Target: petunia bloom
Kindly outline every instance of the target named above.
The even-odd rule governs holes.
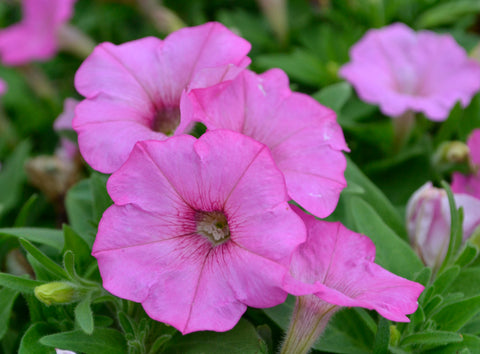
[[[245,69],[233,82],[225,82],[211,87],[193,90],[188,94],[189,98],[182,107],[182,122],[178,130],[190,125],[191,121],[201,121],[209,130],[220,129],[227,129],[243,133],[268,146],[277,165],[285,176],[288,193],[292,199],[312,213],[320,217],[327,217],[335,208],[341,191],[347,185],[343,174],[346,167],[346,160],[341,150],[348,151],[341,128],[337,123],[335,113],[305,94],[292,92],[289,87],[288,78],[284,72],[278,69],[274,69],[259,75]]]
[[[470,163],[472,171],[471,175],[465,175],[458,172],[453,174],[452,183],[452,188],[453,192],[458,193],[463,193],[468,194],[476,198],[480,199],[480,129],[477,129],[472,132],[467,142],[467,145],[469,149]]]
[[[340,75],[354,86],[360,98],[367,102],[379,105],[382,112],[393,117],[400,116],[408,111],[422,112],[430,119],[436,121],[445,120],[455,103],[459,100],[464,107],[468,105],[472,97],[480,88],[480,64],[468,57],[464,49],[457,44],[451,35],[445,34],[440,35],[430,31],[414,31],[402,23],[398,23],[379,29],[370,30],[350,51],[351,62],[342,67]]]
[[[426,265],[436,269],[442,264],[448,249],[450,237],[450,227],[451,219],[448,198],[446,193],[443,189],[439,189],[432,186],[431,182],[428,182],[412,195],[407,204],[407,229],[412,246]],[[463,207],[464,216],[463,225],[463,241],[471,237],[476,228],[480,226],[480,199],[475,198],[467,194],[455,193],[454,198],[457,207]]]
[[[417,300],[424,288],[423,286],[393,274],[374,263],[375,255],[375,247],[372,241],[367,237],[348,230],[339,222],[334,223],[317,220],[314,216],[305,214],[298,208],[294,210],[302,217],[307,229],[307,241],[300,245],[293,255],[290,267],[290,273],[285,279],[285,290],[294,295],[298,296],[290,327],[282,353],[290,353],[289,348],[305,348],[305,354],[323,331],[332,315],[342,306],[353,307],[361,307],[375,310],[388,319],[395,321],[408,322],[406,315],[415,312],[418,306]],[[299,349],[295,350],[299,353],[304,353]]]
[[[281,287],[293,250],[305,240],[305,228],[301,220],[289,207],[283,176],[276,167],[266,146],[235,132],[219,130],[205,133],[198,140],[186,134],[161,141],[145,141],[137,143],[127,161],[108,180],[107,189],[114,202],[101,219],[92,254],[97,258],[105,289],[122,298],[141,303],[151,318],[170,324],[183,333],[202,330],[227,331],[235,325],[248,306],[262,308],[277,305],[285,300],[286,294]]]
[[[35,60],[45,60],[54,56],[58,50],[59,43],[58,38],[58,32],[62,25],[70,19],[73,13],[74,4],[76,0],[22,0],[23,19],[20,22],[0,31],[0,60],[5,65],[23,65]]]
[[[183,90],[209,86],[225,80],[230,80],[242,70],[250,61],[246,55],[250,49],[250,44],[230,31],[219,23],[208,23],[200,26],[182,29],[169,35],[165,40],[149,37],[119,45],[108,43],[100,44],[79,68],[75,78],[75,86],[79,93],[86,97],[77,107],[73,124],[78,136],[80,150],[84,158],[94,169],[106,173],[110,173],[118,169],[127,158],[134,145],[138,141],[153,139],[162,140],[175,133],[180,120],[180,101]]]
[[[375,246],[369,238],[346,229],[342,224],[317,220],[314,216],[305,214],[298,208],[294,208],[306,224],[307,232],[306,242],[300,245],[293,255],[290,267],[290,273],[285,279],[285,288],[289,293],[298,296],[289,332],[282,353],[290,353],[289,348],[306,348],[306,353],[321,333],[333,314],[342,306],[374,309],[382,316],[393,321],[409,322],[406,315],[415,312],[418,306],[417,300],[424,288],[422,285],[400,277],[391,273],[375,263]],[[299,349],[295,349],[296,353],[304,353]]]

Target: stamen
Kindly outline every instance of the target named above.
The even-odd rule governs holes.
[[[223,213],[219,211],[207,212],[202,212],[198,211],[196,215],[196,229],[197,233],[206,237],[213,243],[211,244],[217,245],[227,241],[230,237],[230,232],[228,224],[226,217]]]

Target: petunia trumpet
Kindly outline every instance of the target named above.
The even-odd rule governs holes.
[[[205,133],[198,140],[188,135],[173,137],[163,141],[145,141],[137,143],[125,164],[110,177],[106,187],[115,204],[102,215],[92,254],[97,258],[104,287],[113,294],[122,298],[141,303],[151,318],[172,325],[183,333],[203,330],[226,331],[236,324],[248,306],[261,308],[279,305],[287,296],[281,285],[294,249],[305,240],[305,227],[301,220],[289,206],[283,176],[275,166],[267,147],[250,138],[231,131],[219,130]]]
[[[343,174],[346,167],[346,159],[341,151],[348,151],[341,128],[336,121],[336,114],[305,94],[292,92],[289,87],[288,78],[284,72],[278,69],[274,69],[258,75],[246,69],[231,82],[224,82],[214,86],[190,91],[188,100],[182,101],[182,121],[179,127],[180,131],[191,125],[192,120],[202,122],[209,130],[228,129],[242,133],[268,146],[277,165],[284,175],[289,196],[310,212],[320,217],[327,217],[335,208],[341,191],[347,185]]]
[[[75,78],[75,86],[79,93],[86,97],[77,107],[73,125],[78,134],[78,140],[81,153],[90,166],[103,173],[111,173],[120,167],[126,160],[136,142],[150,139],[163,140],[176,133],[176,129],[180,121],[180,101],[183,90],[209,86],[225,80],[230,80],[251,62],[246,55],[250,49],[250,44],[230,31],[219,23],[208,23],[197,27],[185,28],[171,34],[164,40],[152,37],[145,38],[119,45],[108,43],[100,44],[79,68]]]
[[[457,44],[451,35],[445,34],[440,35],[430,31],[422,31],[416,32],[402,23],[396,23],[383,28],[369,30],[366,34],[350,51],[351,62],[341,68],[340,75],[354,86],[360,98],[367,102],[379,105],[382,112],[390,117],[399,117],[410,111],[424,113],[427,118],[436,121],[444,121],[448,116],[450,111],[458,100],[465,107],[480,88],[480,64],[468,57],[464,49]]]
[[[285,278],[285,289],[290,293],[298,296],[291,323],[283,348],[281,353],[306,353],[323,331],[332,315],[342,307],[361,307],[375,310],[384,317],[393,321],[409,322],[406,315],[415,312],[418,305],[417,300],[424,287],[419,284],[400,277],[375,264],[375,247],[372,241],[367,237],[348,230],[339,222],[334,223],[317,220],[314,216],[305,214],[298,208],[294,208],[306,224],[307,232],[306,242],[298,247],[292,258],[289,275]]]

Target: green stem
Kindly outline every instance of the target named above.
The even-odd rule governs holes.
[[[395,153],[399,152],[406,143],[410,135],[411,130],[414,124],[415,118],[415,113],[409,110],[400,116],[393,118],[394,132],[394,144],[393,148]]]

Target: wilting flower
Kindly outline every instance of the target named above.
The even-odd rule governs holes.
[[[470,175],[465,175],[457,172],[453,174],[452,183],[452,190],[456,193],[465,193],[480,199],[480,129],[475,129],[467,141],[467,145],[469,149],[470,166],[472,171]]]
[[[289,196],[312,213],[320,217],[326,217],[335,209],[340,193],[346,184],[343,174],[347,163],[341,150],[348,150],[340,127],[337,123],[335,113],[305,94],[291,92],[287,76],[280,69],[274,69],[259,75],[245,69],[235,80],[202,89],[194,89],[188,95],[190,99],[183,101],[189,104],[182,105],[182,121],[179,131],[185,126],[189,126],[191,121],[199,121],[205,124],[209,130],[220,129],[228,129],[243,133],[268,146],[277,165],[284,175]]]
[[[73,7],[76,0],[22,0],[23,19],[20,22],[0,31],[0,56],[1,62],[5,65],[22,65],[34,60],[45,60],[54,56],[58,49],[58,32],[61,26],[69,20],[73,13]]]
[[[280,288],[294,248],[305,240],[305,228],[300,218],[289,208],[283,176],[276,167],[266,146],[235,132],[219,130],[205,133],[198,140],[188,135],[173,137],[164,141],[145,141],[137,143],[125,164],[111,176],[107,184],[108,191],[115,204],[104,212],[93,248],[93,255],[97,258],[104,287],[116,296],[141,303],[151,318],[173,325],[183,333],[202,330],[226,331],[235,325],[248,306],[263,308],[277,305],[285,300],[287,294]]]
[[[78,91],[87,98],[77,106],[74,128],[77,132],[80,150],[86,161],[95,169],[105,173],[110,173],[118,169],[127,158],[134,145],[138,141],[151,139],[162,140],[175,133],[180,120],[180,100],[182,92],[187,89],[209,86],[225,80],[230,80],[250,62],[246,55],[250,49],[250,44],[230,31],[219,23],[208,23],[197,27],[185,28],[173,33],[163,40],[151,37],[130,42],[117,46],[110,43],[100,44],[81,66],[76,75],[75,84]]]
[[[429,181],[412,195],[407,205],[407,229],[412,246],[426,265],[436,269],[442,264],[449,246],[450,234],[450,227],[451,219],[448,198],[446,192],[442,189],[435,188]],[[454,193],[454,199],[457,207],[463,207],[464,214],[463,227],[463,241],[469,238],[480,224],[480,200],[469,195]]]
[[[430,31],[415,32],[402,23],[396,23],[381,29],[370,30],[358,43],[353,46],[350,53],[351,62],[342,67],[340,74],[354,86],[360,98],[367,102],[379,105],[383,113],[390,116],[399,116],[408,111],[423,112],[430,120],[439,121],[446,119],[452,107],[459,100],[464,107],[468,105],[472,97],[480,88],[480,64],[468,58],[464,49],[460,47],[449,34],[440,35]]]
[[[415,312],[418,306],[417,300],[424,287],[419,284],[400,277],[391,273],[375,263],[375,246],[369,238],[346,229],[342,224],[317,220],[314,216],[305,214],[300,209],[295,208],[307,226],[307,240],[297,248],[292,258],[290,269],[290,276],[286,277],[285,288],[288,292],[298,296],[290,327],[282,353],[306,353],[321,333],[333,314],[342,306],[374,309],[382,316],[393,321],[409,322],[406,315]],[[307,348],[303,352],[298,348]]]

